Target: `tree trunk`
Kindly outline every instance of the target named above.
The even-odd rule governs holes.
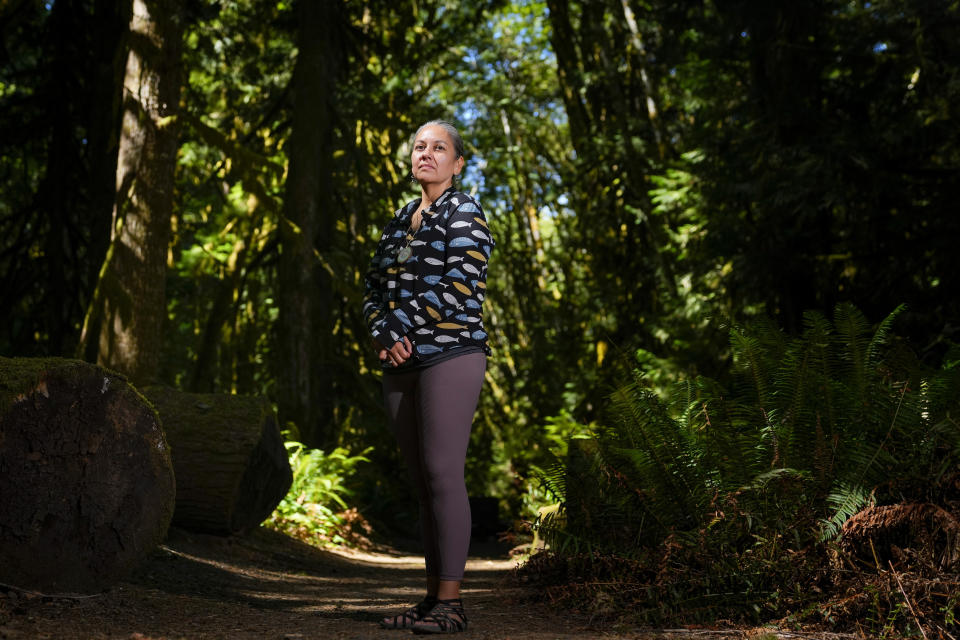
[[[110,244],[112,208],[116,199],[115,188],[121,128],[121,112],[128,32],[132,13],[132,0],[95,0],[91,26],[95,31],[95,52],[90,74],[91,78],[88,99],[85,105],[87,126],[89,178],[89,223],[90,245],[86,258],[87,272],[83,274],[82,304],[87,308],[96,288],[99,272]],[[92,339],[82,346],[88,350],[85,354],[78,349],[77,357],[91,362],[97,360],[97,341]],[[99,336],[99,325],[91,329],[92,336]]]
[[[342,72],[343,56],[340,40],[343,30],[338,2],[300,2],[299,7],[299,52],[293,76],[294,96],[293,131],[290,140],[289,170],[280,232],[281,250],[279,266],[279,332],[280,350],[278,398],[280,416],[284,424],[295,423],[302,441],[311,446],[332,445],[333,400],[337,395],[330,391],[334,383],[332,350],[327,346],[333,333],[334,297],[330,276],[322,268],[315,252],[322,255],[330,249],[335,231],[331,200],[332,144],[336,115],[335,93],[337,79]]]
[[[81,149],[75,133],[79,126],[74,100],[56,100],[48,107],[51,130],[43,178],[37,190],[37,202],[41,219],[49,224],[44,250],[50,277],[45,278],[44,297],[44,313],[51,353],[64,354],[66,337],[77,314],[71,312],[77,300],[72,293],[78,284],[77,243],[83,236],[77,224],[77,207],[83,196]],[[75,34],[83,20],[82,13],[74,3],[63,2],[52,5],[48,26],[52,35],[48,52],[53,60],[50,83],[67,96],[83,95],[83,76],[78,77],[76,65],[81,47]]]
[[[176,509],[173,518],[173,525],[192,531],[224,535],[244,531],[257,526],[270,515],[289,490],[292,480],[288,459],[272,408],[267,400],[261,397],[220,394],[191,394],[160,386],[146,387],[143,392],[157,409],[170,444],[177,483]]]
[[[168,0],[135,0],[130,26],[130,45],[124,85],[123,122],[117,172],[114,234],[80,341],[98,340],[98,362],[127,375],[137,385],[153,381],[157,372],[160,354],[163,319],[166,313],[165,288],[167,248],[170,241],[178,126],[177,117],[180,89],[180,43],[182,28],[178,15],[178,3]],[[99,337],[89,334],[90,329],[100,324]]]
[[[585,156],[591,153],[589,141],[591,137],[590,117],[582,96],[583,84],[580,70],[579,55],[577,51],[575,31],[570,19],[569,0],[548,0],[547,4],[552,28],[551,39],[557,60],[557,68],[558,78],[568,118],[571,139],[578,156]]]
[[[0,582],[47,592],[96,592],[119,581],[164,539],[173,512],[175,487],[169,451],[155,412],[123,378],[104,369],[80,361],[57,359],[0,359],[0,578]]]
[[[636,53],[635,57],[645,95],[645,104],[650,125],[658,150],[659,160],[664,162],[666,155],[666,149],[657,106],[656,91],[647,69],[647,54],[633,13],[627,0],[621,0],[624,16],[630,31],[632,44]]]
[[[66,95],[69,99],[44,101],[42,121],[50,127],[45,134],[45,167],[34,200],[43,239],[43,254],[34,267],[37,279],[45,283],[32,316],[40,325],[39,332],[46,334],[47,352],[57,354],[74,352],[77,345],[76,323],[81,320],[96,282],[96,274],[106,252],[113,199],[123,70],[124,38],[130,18],[130,1],[97,0],[94,12],[83,2],[53,2],[44,28],[48,30],[47,63],[40,68],[44,71],[38,95]]]

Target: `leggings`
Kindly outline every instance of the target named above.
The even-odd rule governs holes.
[[[398,441],[399,447],[417,489],[420,511],[420,520],[427,576],[454,581],[462,580],[470,542],[471,514],[464,478],[465,462],[471,427],[485,373],[486,357],[481,351],[448,359],[427,368],[404,373],[383,374],[383,393],[390,426]]]

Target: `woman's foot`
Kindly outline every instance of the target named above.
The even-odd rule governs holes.
[[[400,614],[384,618],[380,623],[381,627],[387,629],[410,629],[434,608],[438,601],[436,597],[427,595],[421,602]]]
[[[437,600],[435,605],[417,621],[412,624],[413,633],[424,634],[446,634],[466,631],[468,623],[461,600],[459,599]]]

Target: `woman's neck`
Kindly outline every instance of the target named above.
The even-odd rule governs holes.
[[[452,186],[452,183],[446,183],[441,185],[430,184],[428,185],[421,185],[421,189],[422,193],[420,209],[427,209],[448,189]]]

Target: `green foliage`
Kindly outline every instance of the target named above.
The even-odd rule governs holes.
[[[923,366],[891,332],[899,308],[873,328],[852,305],[838,305],[831,322],[817,312],[806,313],[804,333],[790,338],[767,322],[731,329],[732,372],[725,386],[701,377],[675,385],[666,404],[650,389],[640,373],[611,395],[606,419],[589,440],[571,441],[565,464],[543,469],[543,485],[562,500],[562,512],[542,521],[540,529],[555,553],[571,559],[583,553],[631,559],[637,563],[633,580],[652,571],[672,586],[674,598],[703,603],[705,616],[724,611],[760,618],[803,603],[805,596],[780,591],[799,571],[809,583],[825,560],[823,543],[836,537],[842,524],[868,504],[889,504],[907,500],[932,500],[922,492],[941,483],[945,472],[960,465],[960,438],[955,428],[960,399],[943,395],[959,383],[953,363],[936,370]],[[711,581],[724,586],[727,596],[711,595]],[[748,607],[765,601],[769,611],[750,611]],[[666,614],[657,607],[654,617]]]
[[[521,501],[520,519],[531,526],[534,536],[531,548],[534,552],[540,546],[540,532],[555,529],[564,515],[560,508],[563,497],[566,493],[565,477],[562,471],[571,441],[576,446],[580,440],[587,440],[595,426],[578,423],[568,412],[564,411],[557,415],[547,418],[543,426],[539,441],[543,443],[543,448],[523,450],[525,460],[521,466],[530,470],[524,475],[525,489]]]
[[[175,385],[192,390],[272,394],[273,374],[268,367],[275,354],[272,330],[277,318],[275,261],[277,248],[275,237],[287,160],[283,149],[289,126],[286,99],[295,56],[290,10],[281,4],[233,0],[226,2],[198,2],[185,31],[184,54],[186,67],[183,138],[178,159],[178,199],[173,222],[172,268],[168,274],[168,328],[162,376]]]
[[[830,538],[849,515],[868,502],[890,499],[886,479],[909,475],[917,484],[946,475],[957,458],[957,356],[948,350],[960,308],[958,233],[958,25],[957,2],[679,3],[662,0],[498,0],[464,3],[449,0],[342,2],[335,2],[343,59],[331,95],[320,212],[332,221],[308,266],[330,275],[329,340],[320,365],[330,372],[334,442],[348,449],[375,444],[361,500],[387,518],[414,520],[397,507],[403,473],[380,407],[378,381],[358,307],[363,275],[379,230],[397,205],[417,195],[407,179],[407,138],[418,122],[444,116],[459,124],[468,148],[462,185],[482,202],[497,240],[484,312],[493,352],[471,439],[467,477],[471,494],[498,496],[525,519],[574,489],[584,491],[583,510],[550,516],[569,549],[643,549],[653,540],[696,538],[704,527],[738,549],[778,549],[777,535]],[[278,370],[278,235],[293,120],[291,78],[298,51],[294,2],[198,0],[185,12],[183,118],[167,288],[163,381],[188,390],[275,394]],[[0,350],[4,355],[71,354],[107,246],[115,185],[116,84],[104,70],[123,62],[124,23],[107,3],[14,3],[1,9],[0,114]],[[944,367],[932,375],[886,329],[872,330],[851,306],[828,312],[847,299],[877,318],[903,299],[912,307],[898,316],[927,364]],[[567,436],[598,421],[614,389],[616,414],[565,450]],[[552,480],[540,488],[529,483],[537,474]]]
[[[342,529],[349,524],[341,514],[348,509],[347,499],[353,495],[348,485],[359,464],[370,461],[366,456],[373,450],[369,448],[358,454],[352,454],[344,448],[337,448],[329,453],[316,449],[310,449],[295,441],[286,441],[286,446],[293,475],[293,480],[290,490],[266,522],[266,526],[318,545],[348,543],[348,538]]]

